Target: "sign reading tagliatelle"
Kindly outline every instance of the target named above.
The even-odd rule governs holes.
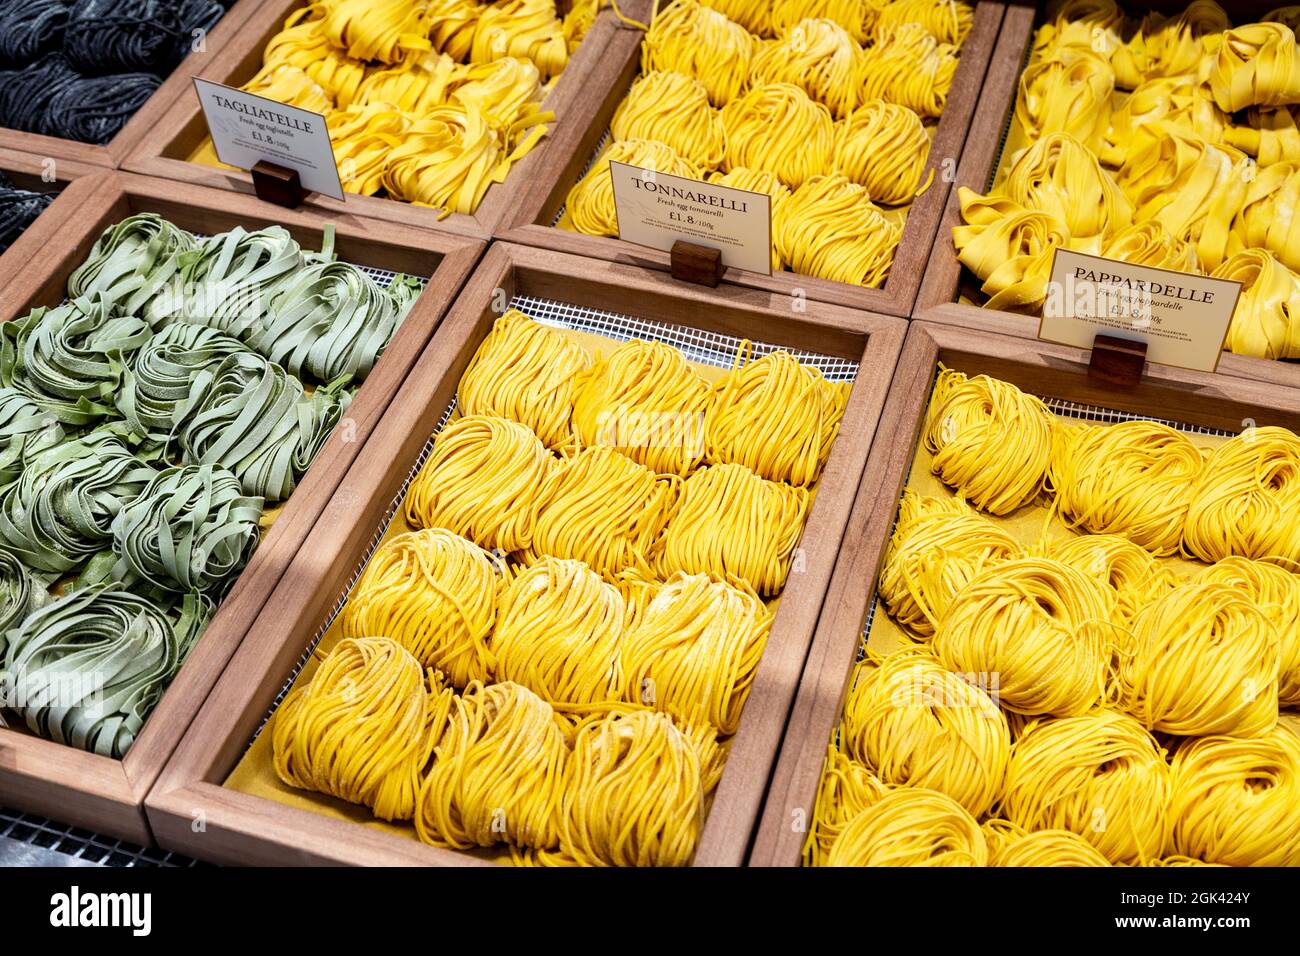
[[[304,189],[341,200],[344,195],[324,116],[196,77],[194,83],[218,158],[225,164],[247,170],[261,160],[296,171]]]
[[[1153,268],[1062,249],[1056,250],[1038,335],[1039,339],[1082,348],[1091,348],[1098,333],[1145,343],[1149,362],[1202,371],[1216,370],[1241,288],[1240,282],[1163,269]]]
[[[610,168],[619,238],[668,252],[676,241],[683,240],[720,250],[722,266],[771,275],[771,203],[768,195],[667,174],[611,160]]]

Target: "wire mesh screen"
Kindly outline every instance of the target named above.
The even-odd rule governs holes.
[[[542,324],[553,327],[598,334],[618,342],[636,339],[661,342],[679,348],[691,362],[722,368],[731,368],[742,340],[736,337],[685,326],[659,322],[558,301],[527,296],[515,296],[508,305]],[[387,510],[380,526],[372,537],[341,595],[294,667],[250,741],[249,746],[257,739],[305,666],[323,637],[345,606],[352,591],[401,508],[411,483],[430,455],[437,434],[450,418],[455,408],[454,400],[445,411]],[[858,362],[836,356],[785,349],[805,364],[818,369],[829,381],[854,382],[858,371]],[[783,349],[779,346],[755,342],[752,348],[753,357],[759,357]]]
[[[610,130],[606,129],[599,140],[581,171],[574,181],[573,185],[582,180],[592,168],[596,160],[609,143],[612,135]],[[566,213],[567,203],[558,209],[550,225],[555,228]]]

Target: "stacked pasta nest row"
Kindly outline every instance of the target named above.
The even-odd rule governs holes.
[[[856,670],[828,756],[805,860],[830,865],[911,865],[1300,864],[1300,554],[1300,437],[1281,427],[1254,428],[1207,448],[1167,425],[1141,420],[1099,426],[1056,419],[1039,400],[1002,381],[943,370],[936,384],[922,438],[932,474],[953,493],[937,497],[906,492],[877,585],[881,603],[904,638],[897,650],[871,643]],[[1047,504],[1047,525],[1027,544],[1013,517],[1036,501]],[[1056,518],[1078,534],[1061,537]]]
[[[593,21],[601,3],[595,0],[577,3],[562,20],[553,0],[377,0],[320,0],[296,11],[264,49],[262,69],[242,89],[325,115],[343,187],[348,192],[386,197],[472,215],[492,182],[503,182],[511,167],[540,141],[553,114],[540,109],[544,99]],[[194,158],[199,162],[218,163],[209,141]]]
[[[561,226],[594,235],[617,235],[609,161],[620,161],[651,170],[768,194],[772,202],[773,240],[772,268],[876,288],[886,281],[910,202],[924,188],[932,122],[941,114],[973,16],[972,7],[954,0],[923,0],[749,3],[726,0],[675,0],[655,15],[642,47],[642,72],[612,119],[610,144],[569,194]]]
[[[320,253],[302,249],[281,226],[198,238],[153,214],[133,216],[106,230],[68,282],[69,300],[4,324],[0,347],[0,645],[6,706],[18,712],[33,733],[114,758],[125,754],[226,592],[256,549],[269,507],[289,495],[349,405],[353,381],[363,379],[416,298],[420,283],[400,276],[386,289],[355,267],[333,259],[331,230]]]
[[[367,805],[382,819],[412,821],[419,839],[441,848],[508,847],[518,863],[681,866],[691,861],[708,800],[755,677],[774,615],[764,599],[778,597],[790,571],[815,486],[837,432],[849,390],[780,351],[747,362],[745,345],[734,369],[712,385],[671,345],[632,339],[601,359],[570,337],[512,310],[497,320],[458,385],[456,415],[439,431],[403,502],[406,529],[381,542],[340,614],[339,636],[310,682],[293,690],[274,720],[273,741],[276,769],[284,783]],[[376,687],[374,696],[343,696],[358,684]]]
[[[1243,283],[1226,347],[1234,352],[1267,358],[1300,358],[1300,247],[1290,227],[1300,182],[1300,52],[1294,30],[1300,23],[1294,7],[1277,9],[1259,22],[1232,27],[1226,12],[1212,0],[1196,0],[1177,16],[1127,17],[1111,0],[1071,0],[1060,5],[1035,35],[1030,63],[1021,76],[1010,143],[1024,146],[1010,154],[990,194],[959,189],[963,225],[953,230],[960,261],[981,281],[987,307],[1036,312],[1044,302],[1054,249],[1066,248],[1154,267],[1205,274]]]

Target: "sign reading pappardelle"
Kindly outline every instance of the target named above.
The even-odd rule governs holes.
[[[1086,349],[1091,348],[1098,333],[1146,343],[1148,361],[1192,370],[1214,371],[1218,363],[1241,288],[1240,282],[1139,265],[1057,248],[1055,255],[1038,335],[1039,339]]]
[[[771,275],[771,201],[768,195],[658,172],[610,160],[610,168],[619,238],[668,252],[676,241],[683,240],[721,250],[722,266]]]
[[[248,171],[260,160],[295,170],[304,189],[341,200],[345,199],[324,116],[196,77],[194,82],[218,159],[225,164]]]

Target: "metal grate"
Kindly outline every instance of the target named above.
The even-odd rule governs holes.
[[[134,867],[144,866],[189,867],[201,864],[187,857],[164,850],[145,848],[39,817],[0,807],[0,866],[79,866]]]
[[[685,326],[663,323],[547,299],[517,295],[508,305],[542,324],[553,327],[595,333],[620,342],[636,339],[662,342],[680,349],[689,361],[721,368],[731,368],[742,340],[736,337]],[[361,560],[349,579],[347,586],[298,661],[250,740],[249,747],[260,735],[314,652],[326,632],[342,610],[365,568],[402,506],[410,484],[431,453],[436,435],[450,418],[455,406],[454,400],[445,411],[387,510],[379,528],[372,537]],[[851,382],[857,377],[858,363],[840,357],[786,349],[804,364],[819,369],[828,380]],[[767,343],[753,343],[753,356],[758,357],[783,349]]]
[[[593,167],[597,159],[608,144],[612,135],[610,130],[606,129],[594,149],[581,171],[573,182],[573,186],[581,181]],[[566,213],[567,203],[558,209],[550,225],[555,228]]]

